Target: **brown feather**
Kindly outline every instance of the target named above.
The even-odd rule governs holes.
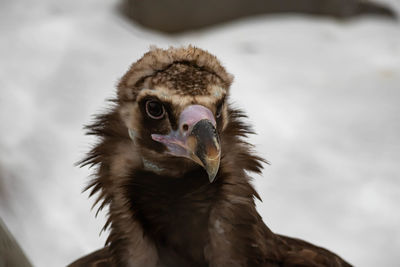
[[[67,266],[68,267],[83,267],[81,266],[90,267],[112,267],[114,266],[112,262],[111,255],[108,247],[103,247],[105,248],[96,251],[77,260]]]

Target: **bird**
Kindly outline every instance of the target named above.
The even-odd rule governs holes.
[[[256,154],[255,147],[247,141],[249,135],[254,133],[245,113],[232,105],[229,99],[233,75],[228,73],[217,57],[205,50],[190,46],[162,48],[153,47],[131,66],[118,82],[116,95],[105,112],[96,116],[93,122],[86,127],[87,134],[97,136],[98,142],[80,163],[81,166],[95,167],[94,177],[86,187],[91,196],[97,196],[93,204],[98,206],[98,212],[108,206],[107,218],[104,228],[109,233],[104,247],[71,263],[70,267],[89,266],[170,267],[191,266],[195,267],[308,266],[352,266],[335,253],[297,238],[276,234],[269,229],[256,209],[255,199],[261,199],[252,184],[251,173],[261,173],[265,160]]]

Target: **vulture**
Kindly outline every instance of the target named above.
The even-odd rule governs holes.
[[[68,266],[179,267],[189,267],[316,266],[352,266],[336,254],[302,240],[272,233],[256,210],[255,199],[261,199],[251,183],[250,173],[260,173],[264,160],[255,154],[252,145],[246,141],[246,137],[254,132],[245,121],[246,115],[228,103],[229,91],[233,78],[215,56],[204,50],[192,46],[167,49],[152,48],[142,58],[135,62],[120,80],[117,87],[117,96],[111,100],[111,107],[104,113],[96,116],[94,122],[87,127],[88,134],[97,136],[98,142],[79,164],[95,167],[94,177],[87,187],[97,198],[94,205],[98,205],[100,210],[108,206],[107,220],[104,228],[110,231],[104,247],[73,262]]]

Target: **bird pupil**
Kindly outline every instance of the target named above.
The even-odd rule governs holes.
[[[163,109],[162,111],[162,107],[159,102],[154,101],[150,101],[148,104],[148,112],[153,116],[157,117],[161,115],[162,115]]]

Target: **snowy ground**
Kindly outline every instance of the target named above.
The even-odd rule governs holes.
[[[90,121],[90,115],[105,107],[104,99],[114,95],[116,82],[132,62],[139,58],[152,44],[162,47],[192,43],[217,55],[236,79],[232,89],[232,101],[247,111],[258,134],[250,140],[257,145],[257,150],[272,163],[255,182],[264,202],[257,205],[264,219],[273,231],[306,239],[333,250],[357,266],[397,266],[400,261],[400,139],[400,23],[379,18],[362,18],[351,21],[295,16],[258,17],[202,31],[171,37],[141,29],[119,17],[115,10],[115,1],[28,1],[0,1],[0,216],[12,231],[35,266],[63,266],[80,256],[102,246],[106,235],[98,235],[104,220],[104,213],[95,219],[90,207],[93,201],[80,192],[88,180],[89,170],[76,168],[73,164],[85,154],[93,140],[83,135],[82,126]],[[400,13],[400,3],[396,0],[387,1]]]

